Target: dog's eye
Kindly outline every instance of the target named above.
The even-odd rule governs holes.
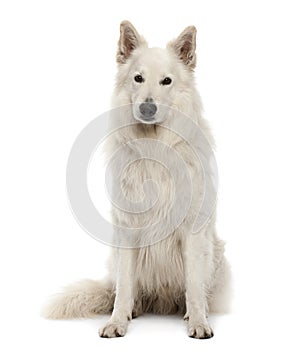
[[[164,78],[160,83],[162,85],[170,85],[172,83],[172,79],[168,77]]]
[[[143,77],[141,76],[143,75],[136,75],[134,78],[134,80],[138,83],[143,83],[144,81]]]

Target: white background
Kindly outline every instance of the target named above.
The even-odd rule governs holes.
[[[0,103],[1,125],[0,129],[1,175],[0,191],[1,211],[1,243],[0,247],[1,285],[0,311],[1,319],[1,348],[58,349],[149,348],[155,344],[160,347],[232,349],[285,346],[284,326],[285,300],[285,177],[285,126],[286,110],[285,106],[286,56],[285,45],[286,25],[283,1],[146,1],[68,1],[60,0],[38,1],[2,1],[0,7]],[[145,316],[132,321],[127,336],[119,339],[100,339],[96,331],[107,319],[107,315],[84,321],[47,321],[40,318],[40,310],[47,297],[67,283],[83,278],[101,278],[105,272],[104,262],[109,248],[88,237],[79,226],[70,212],[65,189],[65,174],[67,158],[74,140],[83,127],[95,117],[108,109],[116,70],[115,57],[120,21],[128,18],[149,41],[151,46],[161,46],[176,36],[188,25],[195,24],[198,31],[197,44],[198,62],[196,72],[198,86],[204,102],[206,116],[212,125],[217,143],[217,159],[220,176],[218,226],[220,236],[227,240],[227,255],[232,264],[235,283],[234,312],[228,316],[210,317],[216,335],[212,339],[201,341],[188,338],[183,322],[179,317]]]

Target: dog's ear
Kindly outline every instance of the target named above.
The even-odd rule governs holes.
[[[191,69],[194,69],[196,65],[196,52],[195,54],[196,46],[196,28],[193,26],[188,26],[178,37],[178,38],[170,42],[167,46],[173,49],[178,56],[183,62],[186,65]]]
[[[118,44],[117,58],[117,62],[121,64],[126,62],[126,61],[129,57],[134,49],[138,48],[140,46],[147,46],[147,43],[143,37],[138,34],[138,33],[132,24],[128,21],[123,21],[120,25],[120,36]]]

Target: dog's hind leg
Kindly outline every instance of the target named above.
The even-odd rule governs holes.
[[[215,313],[226,313],[230,311],[230,307],[232,294],[232,282],[230,266],[227,260],[223,256],[215,272],[214,281],[210,291],[208,299],[209,307],[209,311]]]

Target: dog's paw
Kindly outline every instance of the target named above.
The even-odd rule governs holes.
[[[109,338],[122,337],[126,334],[127,330],[127,323],[107,323],[104,327],[99,330],[99,335],[100,337]]]
[[[193,338],[200,339],[207,339],[213,337],[213,335],[214,335],[212,330],[208,324],[198,324],[194,325],[190,324],[188,327],[188,336]]]

